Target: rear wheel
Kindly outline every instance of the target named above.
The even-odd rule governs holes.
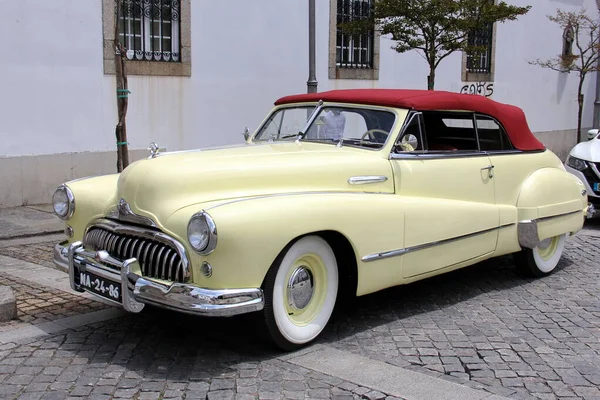
[[[273,264],[267,274],[264,285],[265,305],[263,312],[267,330],[272,340],[283,350],[294,350],[314,340],[322,332],[330,318],[335,305],[338,289],[339,278],[336,258],[332,249],[324,239],[318,236],[306,236],[297,241],[283,254]]]
[[[529,276],[540,277],[551,274],[555,269],[563,253],[567,234],[562,234],[544,240],[536,247],[532,249],[526,248],[514,255],[515,262],[519,270],[523,273]]]

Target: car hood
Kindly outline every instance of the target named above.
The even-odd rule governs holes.
[[[291,142],[274,144],[244,145],[238,147],[167,153],[162,154],[155,158],[142,160],[132,164],[121,173],[118,183],[116,200],[124,199],[136,214],[147,216],[157,221],[165,221],[173,213],[180,209],[191,205],[245,197],[287,193],[335,191],[376,192],[394,193],[394,183],[390,163],[382,152],[346,147],[339,147],[329,144]],[[386,176],[387,181],[363,185],[350,185],[348,179],[354,176]]]
[[[600,139],[595,138],[586,142],[582,142],[578,144],[571,150],[570,155],[574,157],[593,162],[600,162]]]

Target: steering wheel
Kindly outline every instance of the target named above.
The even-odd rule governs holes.
[[[374,133],[381,133],[387,136],[390,134],[386,131],[381,129],[371,129],[369,130],[368,130],[363,134],[361,138],[361,143],[363,140],[364,142],[366,137],[369,137],[369,141],[376,141],[376,137],[375,137]]]

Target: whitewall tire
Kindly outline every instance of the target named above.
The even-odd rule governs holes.
[[[316,339],[326,326],[333,312],[337,297],[339,281],[337,261],[334,253],[327,241],[318,236],[305,236],[296,241],[283,253],[278,258],[271,267],[265,279],[264,290],[265,301],[264,318],[268,332],[276,345],[285,350],[293,350],[306,344]]]
[[[520,252],[515,254],[515,262],[518,268],[524,273],[530,276],[541,277],[551,274],[555,269],[563,254],[566,240],[567,234],[562,234],[546,239],[538,246],[532,249],[524,249]]]

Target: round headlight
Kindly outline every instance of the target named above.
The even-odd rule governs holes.
[[[217,236],[216,225],[210,216],[205,212],[201,212],[192,216],[188,224],[187,232],[188,236],[188,241],[193,249],[200,254],[205,255],[212,253],[216,247],[217,241]]]
[[[74,197],[72,191],[65,185],[60,185],[55,191],[52,198],[54,211],[58,217],[65,220],[70,218],[73,214],[75,207]]]

